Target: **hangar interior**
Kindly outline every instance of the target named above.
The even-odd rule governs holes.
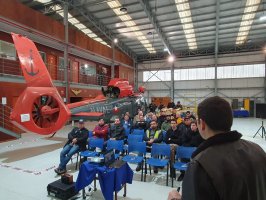
[[[10,33],[22,34],[34,42],[54,84],[64,103],[73,103],[85,100],[91,100],[101,94],[101,88],[106,87],[111,79],[116,78],[127,79],[136,92],[140,86],[145,88],[144,96],[149,104],[154,101],[157,105],[180,101],[186,109],[196,111],[198,104],[207,97],[219,96],[227,100],[235,111],[248,111],[248,116],[235,116],[232,129],[242,133],[244,139],[257,143],[266,151],[265,138],[255,134],[266,117],[266,57],[266,0],[102,0],[0,0],[0,104],[0,174],[1,178],[0,191],[4,199],[55,199],[47,195],[46,188],[47,184],[60,178],[54,172],[59,160],[59,154],[67,138],[67,134],[73,127],[70,121],[52,137],[26,132],[11,123],[10,115],[18,99],[27,86],[14,44]],[[133,184],[127,186],[127,196],[123,197],[122,189],[118,194],[118,199],[166,199],[168,194],[172,189],[169,178],[169,186],[165,186],[166,170],[160,170],[158,174],[153,174],[144,182],[140,181],[140,172],[135,171],[136,164],[129,164],[134,171]],[[97,181],[97,192],[87,192],[86,199],[104,199]],[[68,165],[68,171],[76,181],[79,171],[75,169],[75,158]],[[92,131],[97,122],[86,122],[85,126]],[[182,182],[174,181],[174,188],[181,186]],[[72,199],[82,199],[81,192]]]

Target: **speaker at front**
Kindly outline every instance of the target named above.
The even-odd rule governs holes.
[[[264,103],[257,103],[256,106],[256,118],[261,118],[266,119],[266,104]]]

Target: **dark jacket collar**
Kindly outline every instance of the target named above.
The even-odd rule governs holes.
[[[242,134],[241,134],[236,131],[229,131],[229,132],[218,134],[210,138],[205,141],[196,149],[192,155],[192,159],[193,158],[201,152],[208,148],[208,147],[220,144],[231,142],[238,140],[242,137]]]

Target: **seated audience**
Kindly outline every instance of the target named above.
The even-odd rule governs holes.
[[[121,123],[119,118],[116,118],[114,122],[115,123],[111,125],[110,130],[110,140],[123,140],[125,137],[125,130]]]
[[[180,132],[178,130],[176,120],[171,120],[171,129],[170,127],[166,133],[165,142],[167,144],[171,144],[182,145],[182,136]]]
[[[132,118],[129,112],[128,111],[124,114],[129,116],[129,120],[132,121]]]
[[[126,114],[125,114],[124,118],[121,122],[121,123],[125,130],[126,129],[131,129],[133,125],[131,119],[130,121],[130,117]]]
[[[181,124],[183,121],[183,119],[182,119],[180,114],[178,113],[176,113],[176,119],[177,125]]]
[[[145,119],[145,121],[149,124],[151,122],[153,113],[151,112],[147,113],[147,114],[144,119]]]
[[[159,107],[156,107],[155,112],[155,114],[159,114],[160,112],[160,111]]]
[[[175,109],[182,110],[183,108],[180,102],[181,101],[177,101],[176,106],[175,104]]]
[[[143,116],[141,116],[143,115],[139,116],[139,121],[136,122],[134,126],[135,129],[140,129],[146,131],[147,127],[147,122],[145,121]]]
[[[80,119],[78,123],[78,127],[74,127],[70,133],[68,135],[68,140],[60,154],[60,163],[58,167],[54,170],[58,175],[66,173],[66,166],[69,161],[73,155],[79,151],[83,151],[86,150],[86,147],[88,135],[88,130],[84,127],[84,123],[83,119]]]
[[[186,134],[190,129],[191,121],[191,119],[187,117],[185,117],[183,122],[182,123],[178,125],[178,129],[182,136]]]
[[[196,120],[196,117],[189,111],[186,112],[186,117],[192,119],[192,120]]]
[[[161,109],[165,108],[164,104],[160,103],[159,108],[158,106],[159,110],[163,110]]]
[[[161,127],[158,119],[156,115],[154,114],[153,114],[151,119],[152,119],[150,122],[149,124],[148,122],[148,127],[150,127],[150,125],[151,121],[156,121],[158,125],[159,130]]]
[[[166,144],[170,144],[171,148],[171,158],[170,156],[171,163],[174,163],[175,159],[175,152],[177,145],[182,145],[182,136],[178,130],[176,120],[174,119],[172,120],[171,121],[171,127],[166,133],[165,142]],[[170,173],[171,178],[173,176],[175,179],[175,171],[172,167]]]
[[[143,116],[143,112],[140,110],[139,110],[137,115],[134,117],[133,124],[135,124],[138,120],[139,122],[139,117],[142,116]]]
[[[151,147],[153,143],[161,143],[163,140],[163,136],[161,131],[158,127],[158,125],[156,121],[151,121],[150,126],[150,128],[146,130],[146,134],[145,132],[143,140],[146,141],[147,146]],[[158,168],[156,167],[154,167],[154,173],[158,173]],[[146,150],[150,151],[150,148],[149,148]]]
[[[184,120],[185,121],[178,126],[178,130],[180,133],[182,137],[182,138],[190,131],[191,127],[190,128],[191,124],[191,119],[187,117],[185,117]],[[178,181],[182,181],[185,174],[185,171],[181,170],[181,173],[179,177],[178,176]],[[184,162],[189,162],[189,159],[182,158],[181,161]],[[182,144],[183,146],[183,143]]]
[[[149,111],[151,112],[155,112],[155,110],[157,106],[152,102],[149,104]]]
[[[204,141],[202,137],[200,135],[198,130],[196,121],[192,121],[194,122],[191,122],[191,128],[186,134],[182,135],[182,146],[193,147],[197,147]]]
[[[167,130],[171,127],[170,122],[167,117],[166,119],[165,117],[165,121],[162,123],[161,128],[162,131],[169,131]]]
[[[167,108],[175,108],[175,103],[172,101],[168,103]]]
[[[92,131],[94,137],[100,138],[104,138],[105,142],[108,138],[108,128],[109,128],[108,124],[105,124],[104,119],[100,119],[97,126],[94,128],[93,133]]]

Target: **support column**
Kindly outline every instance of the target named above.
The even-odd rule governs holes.
[[[139,82],[138,77],[138,64],[135,60],[134,58],[133,62],[134,72],[134,88],[136,92],[138,89],[138,80]]]
[[[115,76],[115,68],[114,70],[115,64],[115,45],[113,40],[112,43],[112,57],[111,72],[111,78],[113,79]]]
[[[266,103],[266,53],[264,50],[265,56],[265,70],[264,83],[264,103]]]
[[[64,25],[65,39],[64,56],[64,69],[65,69],[64,73],[64,77],[66,89],[66,103],[69,103],[69,80],[68,63],[68,5],[66,1],[64,4]]]
[[[174,89],[175,91],[174,84],[174,63],[175,62],[171,63],[171,87],[170,88],[171,92],[171,96],[173,103],[175,101],[174,96]]]
[[[216,29],[215,46],[215,59],[214,57],[215,65],[215,71],[214,88],[214,93],[216,97],[218,94],[218,85],[217,74],[218,58],[219,42],[218,44],[219,40],[219,19],[220,13],[219,15],[220,11],[220,0],[217,0],[216,3]]]

